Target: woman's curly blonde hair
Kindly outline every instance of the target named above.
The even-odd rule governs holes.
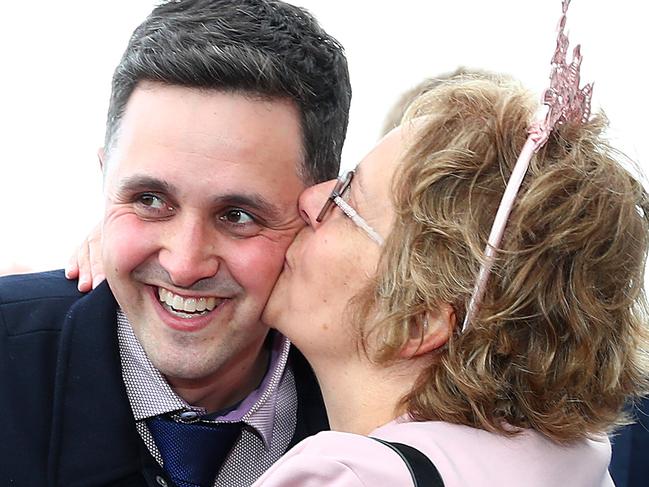
[[[530,428],[563,443],[607,432],[626,421],[623,411],[625,402],[647,392],[647,314],[642,282],[649,239],[649,202],[644,188],[620,163],[621,157],[602,136],[607,122],[601,114],[585,125],[565,125],[554,131],[546,145],[533,158],[511,214],[482,304],[466,333],[454,332],[446,346],[435,353],[433,363],[418,379],[414,388],[402,403],[415,420],[442,420],[511,435],[519,428]],[[528,125],[537,107],[536,99],[510,79],[460,78],[445,83],[417,99],[404,123],[417,119],[415,132],[394,183],[395,223],[384,250],[377,277],[355,301],[357,323],[361,323],[361,343],[384,343],[375,360],[392,361],[426,314],[445,302],[452,305],[461,324],[484,253],[488,234],[509,175],[526,138]]]

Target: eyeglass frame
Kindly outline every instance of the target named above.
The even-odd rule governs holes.
[[[334,204],[340,208],[347,217],[348,217],[360,228],[375,242],[380,246],[384,245],[384,240],[379,233],[368,224],[366,220],[361,217],[356,210],[347,203],[342,197],[349,188],[353,179],[355,172],[354,170],[350,170],[342,177],[338,179],[333,189],[316,218],[316,222],[321,223],[327,213]]]

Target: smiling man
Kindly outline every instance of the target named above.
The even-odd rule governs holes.
[[[238,402],[262,380],[268,361],[262,347],[268,330],[259,323],[260,314],[281,269],[284,253],[301,224],[295,201],[305,184],[294,169],[301,166],[302,143],[299,111],[292,102],[281,99],[252,98],[245,94],[214,92],[143,81],[132,93],[120,128],[120,140],[104,161],[106,206],[103,228],[103,260],[111,289],[150,360],[186,402],[214,411]]]
[[[114,76],[104,148],[100,153],[104,176],[103,263],[108,281],[84,296],[59,271],[0,279],[0,409],[4,436],[0,452],[0,485],[225,485],[248,486],[290,446],[305,436],[327,427],[319,391],[308,365],[280,334],[269,333],[260,315],[283,264],[285,249],[302,225],[295,202],[304,186],[336,176],[347,123],[350,93],[346,61],[341,46],[324,32],[307,12],[282,2],[258,0],[182,0],[161,4],[135,31]]]

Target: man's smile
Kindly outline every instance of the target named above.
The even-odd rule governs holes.
[[[214,297],[206,297],[202,296],[190,297],[182,296],[174,293],[166,289],[158,287],[158,295],[159,299],[165,309],[176,316],[188,318],[204,315],[212,311],[224,301],[224,298]]]

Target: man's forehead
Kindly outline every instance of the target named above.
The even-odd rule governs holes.
[[[188,158],[203,158],[206,164],[213,160],[216,169],[226,171],[228,165],[260,165],[271,174],[290,176],[289,172],[301,176],[304,155],[301,123],[298,111],[292,101],[247,96],[239,93],[161,85],[157,83],[143,85],[142,89],[134,91],[123,118],[116,143],[110,150],[119,154],[118,158],[156,159],[156,163],[168,164],[172,161]]]

